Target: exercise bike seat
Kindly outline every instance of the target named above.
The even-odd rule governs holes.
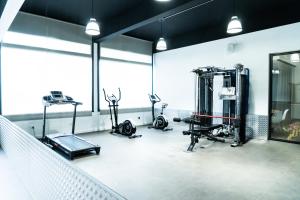
[[[165,108],[169,105],[166,103],[162,103],[162,108],[166,109]]]

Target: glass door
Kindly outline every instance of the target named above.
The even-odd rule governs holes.
[[[300,143],[300,57],[300,52],[287,52],[289,53],[271,54],[270,57],[270,101],[269,118],[270,116],[269,125],[270,129],[269,134],[269,139],[284,141],[289,142]]]

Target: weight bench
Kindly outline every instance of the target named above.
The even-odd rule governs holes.
[[[207,137],[207,139],[219,142],[223,142],[224,144],[225,140],[224,139],[218,138],[212,135],[212,131],[223,127],[223,124],[219,124],[207,125],[203,126],[199,121],[191,120],[190,126],[190,130],[186,131],[183,131],[183,135],[191,135],[191,142],[187,150],[188,151],[193,151],[195,144],[199,142],[199,138],[204,137],[202,136]],[[196,127],[195,129],[195,125],[199,125],[199,127]]]

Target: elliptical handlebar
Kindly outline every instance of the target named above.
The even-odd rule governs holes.
[[[104,87],[103,89],[105,100],[105,101],[110,102],[107,98],[106,93]]]
[[[121,92],[120,88],[118,88],[119,92],[119,97],[117,101],[118,103],[121,99]]]
[[[117,100],[115,100],[116,103],[120,101],[121,99],[121,92],[120,88],[118,88],[119,92],[119,97],[117,98],[113,93],[111,96],[107,95],[104,88],[103,89],[105,100],[105,101],[109,102],[109,103],[113,101],[109,98],[113,97]]]

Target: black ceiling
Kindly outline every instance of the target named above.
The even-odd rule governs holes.
[[[2,14],[5,6],[7,2],[7,0],[1,0],[0,5],[0,18]]]
[[[235,6],[232,1],[224,0],[214,0],[213,2],[168,19],[163,21],[163,35],[168,41],[168,49],[172,49],[213,40],[219,39],[231,36],[226,33],[226,29],[229,21],[232,15],[237,15],[241,19],[243,26],[243,33],[247,33],[292,23],[300,21],[300,14],[299,10],[300,2],[299,0],[244,0],[236,1]],[[126,33],[127,35],[151,41],[155,41],[161,36],[161,26],[159,21],[157,21]]]
[[[21,9],[21,11],[27,12],[60,20],[81,25],[86,25],[92,14],[92,0],[25,0],[25,1]],[[100,21],[106,20],[110,18],[120,14],[142,2],[144,0],[93,0],[93,11],[96,18]]]
[[[243,33],[246,33],[300,21],[300,14],[299,10],[300,0],[212,0],[212,2],[167,19],[163,23],[163,33],[167,40],[169,40],[168,49],[171,49],[231,36],[226,33],[226,27],[232,15],[236,14],[241,18],[244,30]],[[102,35],[96,39],[100,40],[115,34],[123,34],[151,41],[156,41],[160,35],[160,24],[159,19],[175,14],[185,9],[209,1],[207,0],[195,0],[191,1],[185,0],[172,0],[168,2],[157,2],[154,0],[94,0],[94,13],[97,20],[100,21],[102,29]],[[22,11],[44,16],[81,25],[85,25],[91,16],[91,5],[92,1],[80,0],[61,0],[57,1],[49,0],[26,0],[21,9]]]

